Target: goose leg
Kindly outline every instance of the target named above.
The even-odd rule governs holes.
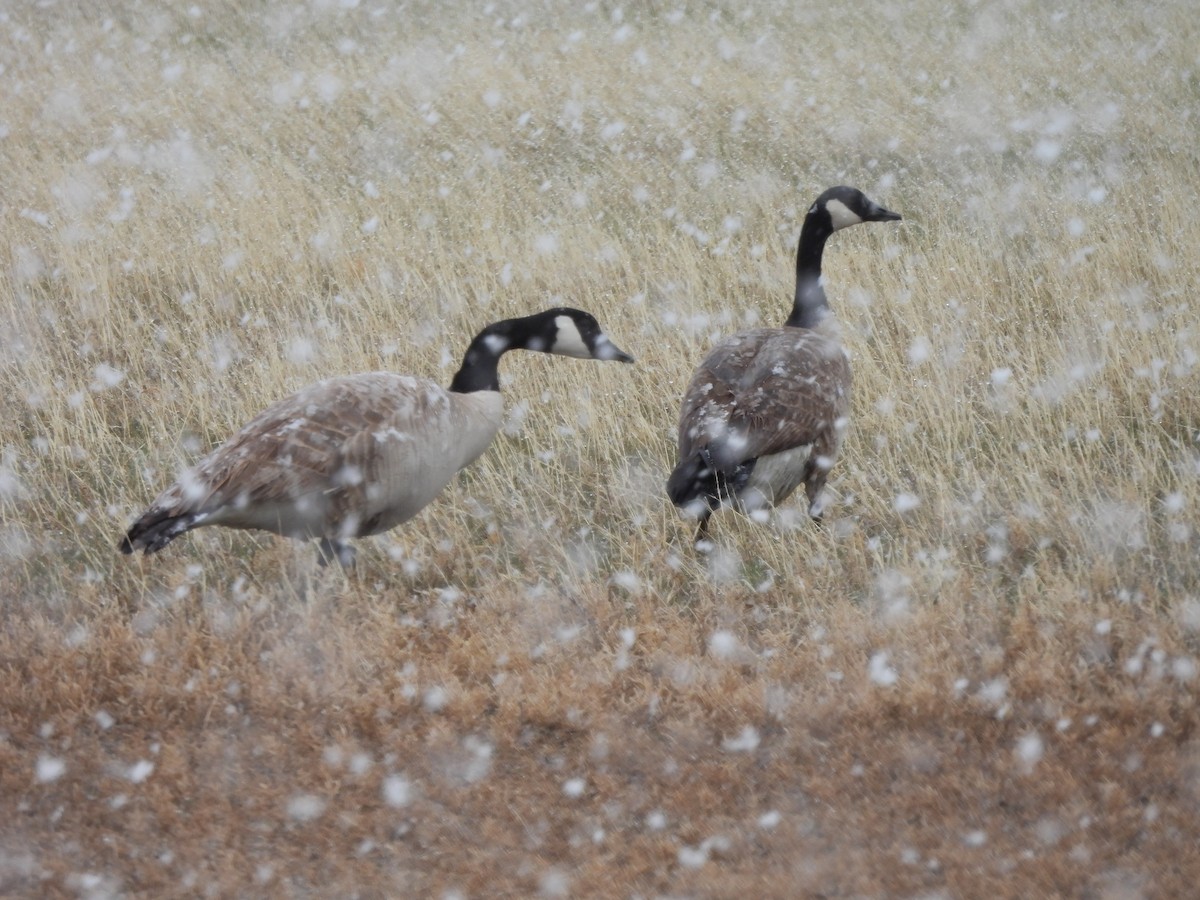
[[[821,523],[826,504],[823,491],[827,478],[837,452],[837,443],[826,439],[819,439],[814,445],[810,456],[806,463],[803,480],[809,505],[808,510],[811,519],[817,524]]]
[[[318,547],[318,563],[323,568],[335,561],[346,569],[352,568],[356,554],[355,548],[345,542],[328,538],[321,538]]]
[[[822,522],[825,506],[822,495],[826,475],[824,471],[818,468],[805,483],[806,494],[809,502],[809,514],[812,521],[819,526]]]

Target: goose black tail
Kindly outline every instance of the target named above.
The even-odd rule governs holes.
[[[688,458],[680,461],[669,477],[667,483],[667,494],[673,504],[679,507],[686,507],[700,500],[704,501],[710,511],[718,509],[722,500],[735,496],[748,480],[756,461],[752,459],[739,464],[731,471],[722,471],[714,461],[708,448],[702,448]]]
[[[156,552],[164,547],[179,535],[191,529],[196,523],[197,516],[193,514],[173,514],[163,510],[153,510],[148,511],[131,526],[117,547],[123,554],[130,554],[139,549],[146,555]]]
[[[666,488],[669,499],[676,507],[683,507],[696,500],[715,495],[717,487],[715,473],[702,454],[698,452],[692,456],[679,462],[668,478]]]

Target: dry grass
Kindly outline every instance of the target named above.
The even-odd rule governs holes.
[[[1194,698],[1200,618],[1200,328],[1195,324],[1200,220],[1195,214],[1197,61],[1188,3],[1097,13],[1090,4],[950,6],[920,0],[867,7],[784,4],[560,8],[555,5],[198,4],[18,5],[1,15],[0,226],[8,253],[0,274],[0,797],[0,893],[17,895],[700,896],[1179,896],[1200,878],[1200,747]],[[469,336],[488,321],[562,302],[591,310],[640,364],[632,369],[526,355],[504,363],[512,422],[493,448],[416,522],[362,546],[356,573],[314,573],[312,551],[272,537],[199,531],[147,561],[114,554],[120,531],[161,485],[269,401],[324,375],[387,367],[447,381]],[[678,399],[691,367],[716,334],[785,317],[795,239],[808,202],[826,185],[851,182],[906,217],[903,225],[854,228],[831,241],[825,273],[855,361],[855,416],[822,531],[788,507],[767,526],[719,515],[716,553],[698,560],[663,493]]]

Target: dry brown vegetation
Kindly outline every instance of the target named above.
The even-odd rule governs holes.
[[[0,277],[0,894],[16,896],[1185,896],[1200,878],[1200,739],[1195,701],[1200,623],[1200,351],[1195,12],[1181,0],[1144,8],[914,2],[875,4],[537,4],[227,3],[15,4],[0,13],[0,228],[6,253]],[[273,398],[325,375],[388,367],[447,381],[469,337],[486,322],[561,302],[589,309],[640,363],[632,369],[525,354],[504,363],[511,423],[488,453],[415,522],[362,545],[355,572],[315,571],[313,549],[268,536],[200,530],[149,559],[118,557],[117,537],[160,486]],[[713,519],[717,550],[701,558],[663,493],[680,390],[716,334],[786,316],[795,239],[809,201],[832,183],[852,183],[906,218],[902,225],[852,228],[830,242],[825,272],[856,368],[854,419],[822,530],[791,505],[762,526],[725,512]]]

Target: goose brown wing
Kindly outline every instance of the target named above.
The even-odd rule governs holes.
[[[362,483],[371,473],[354,470],[358,461],[346,453],[371,434],[390,431],[403,434],[431,401],[447,402],[436,385],[416,379],[384,373],[369,373],[319,382],[268,407],[165,492],[155,506],[175,506],[175,512],[208,512],[224,506],[254,507],[288,503],[310,494],[337,494]]]
[[[720,342],[699,366],[685,395],[679,430],[681,456],[686,459],[702,447],[709,446],[717,459],[728,465],[810,444],[848,413],[850,376],[848,361],[839,343],[807,329],[756,329],[736,334]]]

